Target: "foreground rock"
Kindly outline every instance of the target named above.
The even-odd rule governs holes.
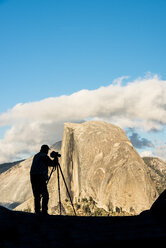
[[[166,190],[164,190],[160,195],[157,200],[153,203],[151,207],[150,212],[153,216],[162,217],[166,218]]]
[[[76,124],[66,123],[64,127],[64,132],[62,146],[62,168],[74,200],[77,201],[81,198],[87,197],[91,197],[99,204],[97,205],[109,211],[110,210],[116,211],[118,209],[125,212],[137,214],[146,209],[149,209],[158,195],[154,185],[148,173],[147,167],[126,136],[125,132],[120,128],[114,125],[105,122],[91,121],[80,124]]]
[[[166,235],[165,228],[166,230],[165,218],[158,218],[151,216],[150,211],[147,213],[139,216],[121,217],[85,217],[63,216],[41,216],[22,212],[10,211],[0,206],[0,231],[1,235],[0,240],[0,247],[7,248],[24,248],[28,247],[35,248],[71,247],[73,248],[80,247],[78,248],[109,247],[115,247],[115,245],[135,247],[135,245],[152,245],[158,247],[166,241]]]

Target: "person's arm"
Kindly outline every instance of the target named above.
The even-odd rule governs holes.
[[[56,167],[59,162],[58,163],[58,158],[54,158],[53,160],[48,157],[50,156],[46,156],[46,162],[47,166],[52,167]]]

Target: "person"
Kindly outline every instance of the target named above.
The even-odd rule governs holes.
[[[30,171],[30,177],[32,188],[33,193],[34,197],[34,203],[35,213],[40,213],[47,214],[48,208],[49,195],[48,192],[47,188],[48,172],[48,168],[49,166],[54,167],[56,167],[57,163],[57,161],[55,160],[51,160],[49,156],[48,155],[49,148],[48,145],[42,145],[39,153],[36,154],[33,159]],[[42,199],[42,212],[41,209],[41,205],[40,203]]]

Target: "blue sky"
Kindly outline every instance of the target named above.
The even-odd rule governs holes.
[[[132,82],[138,78],[144,78],[150,71],[152,76],[156,74],[164,83],[166,79],[166,51],[165,47],[166,41],[166,34],[165,30],[166,24],[166,0],[69,0],[0,0],[0,83],[1,87],[0,108],[0,115],[13,108],[16,104],[21,103],[37,102],[50,97],[59,97],[63,95],[70,95],[83,89],[93,90],[110,85],[117,78],[124,76],[129,76],[129,81]],[[140,141],[142,137],[149,139],[153,136],[161,138],[164,144],[164,123],[160,132],[151,132],[137,130],[140,135]],[[12,123],[6,123],[5,125],[1,125],[0,134],[2,139],[8,129],[12,127]]]

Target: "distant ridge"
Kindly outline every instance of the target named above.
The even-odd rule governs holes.
[[[53,148],[60,152],[62,144],[62,141],[59,141],[55,143],[50,147]]]
[[[22,160],[18,161],[7,163],[0,164],[0,174],[6,171],[14,166],[19,163],[24,161],[25,160]]]
[[[143,157],[144,162],[148,165],[147,166],[150,176],[152,180],[155,183],[156,187],[156,188],[159,194],[161,194],[166,187],[166,162],[156,157]]]

